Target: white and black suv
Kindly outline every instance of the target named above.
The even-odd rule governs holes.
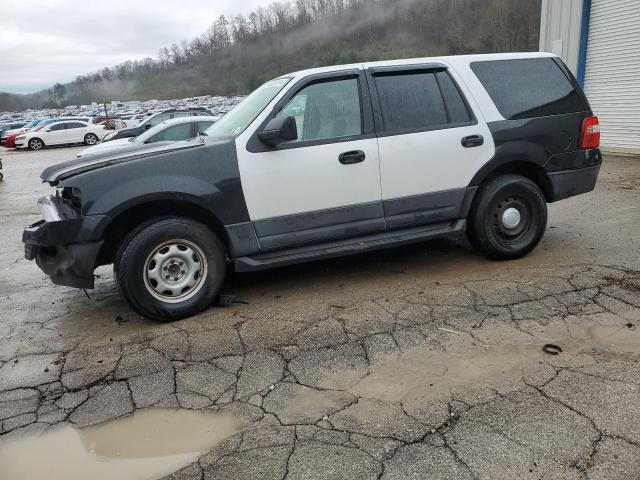
[[[126,154],[104,154],[52,166],[43,171],[42,179],[58,189],[56,195],[38,200],[45,219],[24,230],[25,251],[56,284],[93,288],[95,267],[113,262],[119,289],[134,309],[152,319],[173,320],[195,314],[210,305],[219,292],[229,264],[237,271],[249,271],[355,253],[466,232],[475,248],[497,259],[514,259],[529,253],[543,237],[547,221],[547,203],[593,190],[601,164],[599,125],[575,79],[559,59],[547,53],[460,56],[392,61],[322,68],[289,74],[265,83],[197,139]]]

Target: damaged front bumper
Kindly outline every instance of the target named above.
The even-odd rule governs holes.
[[[50,277],[54,284],[79,288],[94,288],[94,277],[93,273],[98,263],[98,258],[103,242],[101,238],[101,226],[106,224],[107,217],[98,215],[73,218],[61,218],[55,207],[55,202],[40,199],[39,205],[45,219],[27,227],[23,232],[23,241],[25,245],[25,259],[30,260],[35,260],[39,268]]]

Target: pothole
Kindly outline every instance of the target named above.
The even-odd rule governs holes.
[[[408,349],[399,354],[391,353],[380,357],[370,369],[368,374],[351,388],[351,392],[360,396],[390,401],[405,401],[418,398],[422,401],[448,400],[452,392],[461,389],[478,388],[501,389],[520,385],[525,371],[532,372],[549,362],[557,366],[574,367],[584,360],[578,357],[582,354],[640,354],[640,332],[632,322],[625,324],[615,317],[605,314],[598,317],[603,323],[580,317],[574,317],[568,321],[570,332],[565,323],[557,322],[546,327],[529,322],[530,336],[525,336],[508,325],[495,325],[495,338],[487,337],[487,343],[483,344],[467,335],[451,335],[447,349],[418,347]],[[550,342],[561,346],[563,353],[553,356],[544,353],[543,346]]]
[[[31,480],[37,478],[46,478],[52,480],[108,480],[153,480],[169,474],[192,462],[215,445],[238,431],[239,423],[232,415],[210,411],[197,411],[181,409],[162,409],[151,408],[136,411],[133,415],[85,428],[66,426],[55,428],[35,437],[31,435],[0,440],[0,477],[4,480]]]

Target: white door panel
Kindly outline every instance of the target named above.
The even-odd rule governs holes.
[[[380,171],[377,139],[368,139],[256,153],[247,152],[244,145],[237,145],[240,171],[245,198],[249,212],[252,221],[300,213],[309,212],[376,201],[380,201]],[[344,165],[338,161],[341,153],[360,149],[367,156],[363,162],[350,165]]]
[[[492,135],[487,125],[482,122],[476,125],[379,138],[379,149],[381,161],[382,193],[383,200],[467,187],[470,181],[480,168],[494,156],[495,148]],[[461,141],[465,136],[482,135],[485,143],[478,147],[466,148],[462,146]]]
[[[47,132],[43,133],[43,140],[46,145],[56,145],[65,143],[66,139],[66,132],[65,128],[60,130],[54,130]]]
[[[67,142],[70,143],[79,143],[84,141],[84,135],[90,131],[86,128],[74,128],[66,130],[68,131]]]

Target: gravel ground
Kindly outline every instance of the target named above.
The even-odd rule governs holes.
[[[88,292],[53,286],[34,264],[23,259],[21,236],[23,226],[38,219],[35,199],[51,189],[37,178],[44,166],[73,157],[78,147],[34,152],[3,152],[5,181],[0,184],[0,312],[0,449],[20,439],[28,441],[62,426],[102,425],[150,406],[230,414],[239,427],[170,477],[177,479],[539,479],[640,479],[640,212],[640,159],[607,156],[596,191],[551,205],[549,227],[542,244],[527,258],[510,262],[493,262],[475,253],[463,240],[443,241],[266,272],[230,275],[224,292],[235,296],[237,302],[173,324],[156,324],[131,312],[117,293],[110,268],[99,268],[96,289]],[[562,346],[562,353],[553,357],[541,350],[547,342]]]

